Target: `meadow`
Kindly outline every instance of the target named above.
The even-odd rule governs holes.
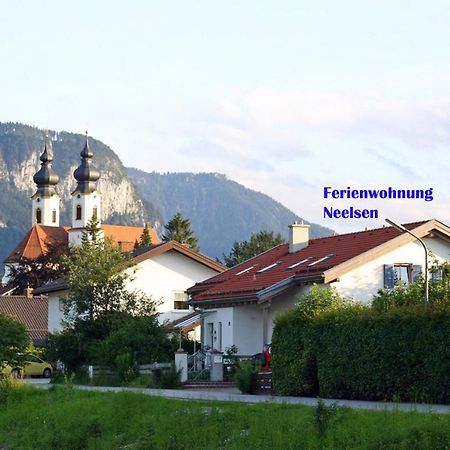
[[[80,391],[70,386],[55,386],[47,390],[25,387],[12,389],[0,398],[0,449],[187,449],[409,449],[450,449],[450,415],[440,415],[432,413],[408,413],[397,411],[363,411],[320,404],[316,408],[299,405],[266,404],[244,404],[240,403],[173,400],[126,392],[118,393],[107,393]]]

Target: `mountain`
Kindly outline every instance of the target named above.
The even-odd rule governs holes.
[[[267,195],[249,189],[236,182],[229,180],[225,175],[214,173],[172,173],[162,174],[153,172],[148,173],[132,168],[128,168],[128,173],[143,198],[152,202],[155,207],[162,214],[165,224],[177,212],[190,219],[194,232],[198,238],[201,251],[209,256],[222,258],[222,254],[228,254],[234,242],[249,239],[250,234],[264,230],[279,232],[287,239],[288,235],[288,225],[296,221],[302,221],[303,219]],[[310,233],[311,238],[327,236],[332,234],[332,230],[315,224],[311,224]]]
[[[40,166],[39,158],[43,149],[44,131],[34,127],[15,123],[0,123],[0,188],[3,195],[0,196],[0,264],[31,226],[31,196],[36,188],[32,178]],[[158,227],[162,219],[160,214],[151,203],[143,200],[128,177],[126,170],[117,155],[107,146],[97,139],[89,138],[90,146],[94,153],[94,164],[99,168],[101,175],[98,186],[102,196],[102,220],[109,223],[129,225],[141,225],[146,221]],[[64,225],[70,225],[70,194],[75,187],[73,172],[80,162],[80,153],[84,146],[85,136],[75,133],[47,131],[52,143],[54,156],[53,167],[60,178],[57,188],[62,197],[60,223]]]
[[[219,174],[207,173],[202,174],[182,173],[163,174],[142,172],[136,169],[126,169],[114,151],[99,140],[89,138],[90,146],[94,153],[94,163],[101,172],[98,188],[102,196],[102,220],[107,223],[130,225],[141,225],[146,222],[152,225],[161,233],[163,224],[168,222],[177,211],[190,219],[203,252],[209,256],[221,258],[223,253],[229,253],[233,242],[248,239],[252,233],[263,229],[280,233],[287,238],[287,226],[294,221],[302,219],[268,196],[251,190]],[[44,131],[35,127],[16,123],[0,123],[0,264],[18,243],[31,226],[31,196],[36,188],[32,178],[40,166],[39,158],[44,146]],[[60,178],[57,188],[62,197],[60,223],[64,225],[70,225],[70,194],[75,187],[73,172],[80,162],[80,153],[84,146],[85,136],[68,132],[58,132],[49,130],[48,135],[52,142],[54,156],[53,167]],[[330,235],[332,230],[311,224],[311,237]]]

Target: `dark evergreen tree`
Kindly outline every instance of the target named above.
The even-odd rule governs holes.
[[[232,267],[245,261],[259,254],[285,242],[285,241],[279,232],[276,236],[273,232],[263,230],[255,234],[253,232],[249,241],[239,242],[235,241],[231,251],[228,255],[223,255],[224,260],[226,267]]]
[[[145,224],[144,228],[139,240],[135,242],[134,248],[145,247],[151,246],[152,244],[151,235],[150,237],[149,229],[147,224]]]
[[[191,224],[189,218],[183,218],[178,211],[173,218],[165,225],[166,232],[162,238],[163,242],[167,242],[171,240],[175,240],[182,244],[187,246],[196,251],[199,251],[198,241],[192,229],[191,228]]]

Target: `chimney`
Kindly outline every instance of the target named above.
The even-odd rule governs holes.
[[[28,286],[25,290],[25,296],[29,299],[33,298],[33,293],[34,289]]]
[[[308,246],[309,240],[309,231],[310,225],[302,223],[300,225],[296,222],[289,226],[289,253],[294,253]]]

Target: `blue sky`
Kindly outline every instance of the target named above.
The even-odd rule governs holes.
[[[0,120],[21,122],[52,129],[89,133],[111,146],[127,165],[150,171],[208,171],[225,173],[228,177],[276,198],[301,216],[341,232],[382,225],[385,216],[404,222],[434,217],[450,224],[448,183],[450,130],[450,3],[446,1],[226,1],[197,1],[63,2],[47,1],[35,2],[8,2],[2,5],[0,29],[1,91]],[[432,202],[414,201],[324,201],[323,186],[366,188],[434,188],[435,198]],[[324,219],[322,206],[378,208],[380,219],[374,221]]]

